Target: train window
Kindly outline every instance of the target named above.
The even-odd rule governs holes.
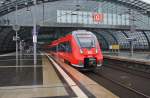
[[[60,45],[59,43],[58,50],[60,52],[65,52],[65,45],[66,44],[62,43]]]
[[[62,42],[64,43],[60,43],[58,49],[59,52],[72,52],[71,46],[70,42]]]
[[[78,42],[81,48],[90,48],[95,47],[95,38],[91,35],[86,35],[88,34],[83,35],[83,33],[81,37],[81,35],[77,35]]]
[[[52,47],[49,49],[54,52],[56,52],[56,46]]]
[[[70,42],[66,42],[66,52],[72,52],[72,50]]]

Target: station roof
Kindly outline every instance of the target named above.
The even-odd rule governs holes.
[[[142,0],[112,0],[115,2],[122,4],[131,8],[134,8],[141,12],[141,13],[150,15],[150,4],[146,2],[145,2]]]
[[[135,9],[142,13],[142,14],[146,14],[146,15],[150,16],[150,4],[145,2],[142,0],[82,0],[85,1],[90,1],[105,2],[103,1],[111,2],[126,6],[130,8]],[[20,9],[28,6],[32,6],[34,1],[35,0],[1,0],[0,3],[0,16],[4,15],[10,12],[14,11],[16,6],[15,7],[16,3],[18,5],[18,9]],[[44,3],[48,2],[63,1],[61,0],[37,0],[37,4],[43,3],[44,1]],[[79,1],[81,0],[76,0]]]
[[[150,4],[147,3],[141,0],[74,0],[77,1],[81,1],[86,2],[86,1],[103,2],[107,2],[105,3],[109,2],[125,6],[129,8],[134,9],[138,11],[143,14],[150,16]],[[16,7],[16,3],[18,5],[18,9],[20,9],[31,6],[33,5],[33,1],[35,0],[0,0],[0,16],[2,16],[9,13],[13,11],[15,11]],[[11,46],[15,46],[15,41],[12,41],[12,36],[16,34],[15,33],[12,29],[8,28],[6,30],[2,28],[1,30],[0,28],[1,33],[0,34],[1,35],[0,40],[1,38],[0,43],[0,49],[3,48]],[[31,32],[32,30],[32,28],[28,29],[28,30],[23,28],[21,32],[22,34],[22,38],[27,38],[27,36],[30,36],[30,33],[27,34],[23,32]],[[62,2],[66,0],[37,0],[37,4],[45,3],[50,2],[62,1]],[[90,4],[89,7],[91,6]],[[14,33],[11,33],[12,32]],[[10,35],[11,34],[13,35]],[[11,50],[11,47],[10,48]],[[7,51],[7,48],[6,49]]]

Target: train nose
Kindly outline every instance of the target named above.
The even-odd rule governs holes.
[[[84,58],[84,67],[96,67],[97,66],[96,59],[94,58]]]
[[[83,50],[82,48],[82,54],[87,55],[89,56],[90,54],[90,56],[96,54],[95,50],[96,51],[94,48],[92,49],[93,48],[89,49],[84,48]]]

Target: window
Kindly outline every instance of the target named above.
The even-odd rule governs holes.
[[[56,52],[56,46],[54,46],[50,48],[51,51]]]
[[[72,52],[72,50],[70,42],[66,42],[66,52],[70,52],[68,53]]]
[[[77,35],[77,39],[79,44],[81,48],[90,48],[95,47],[95,39],[92,35],[86,34],[77,34],[76,37]]]
[[[58,46],[58,51],[61,52],[65,52],[66,45],[64,44],[66,43],[60,43]]]
[[[70,42],[62,42],[64,43],[60,43],[58,46],[58,51],[61,52],[72,52],[72,50]]]

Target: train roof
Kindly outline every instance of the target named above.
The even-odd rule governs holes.
[[[72,31],[72,35],[81,34],[92,34],[93,36],[93,33],[89,31],[85,30],[74,30],[76,31]]]
[[[71,35],[75,36],[77,34],[90,34],[95,36],[92,32],[85,30],[77,30],[73,31],[65,36],[51,42],[50,46],[55,46],[62,42],[65,42],[71,39]]]
[[[52,41],[50,46],[55,46],[62,42],[65,42],[71,39],[70,33],[69,35],[67,35],[56,40]]]

